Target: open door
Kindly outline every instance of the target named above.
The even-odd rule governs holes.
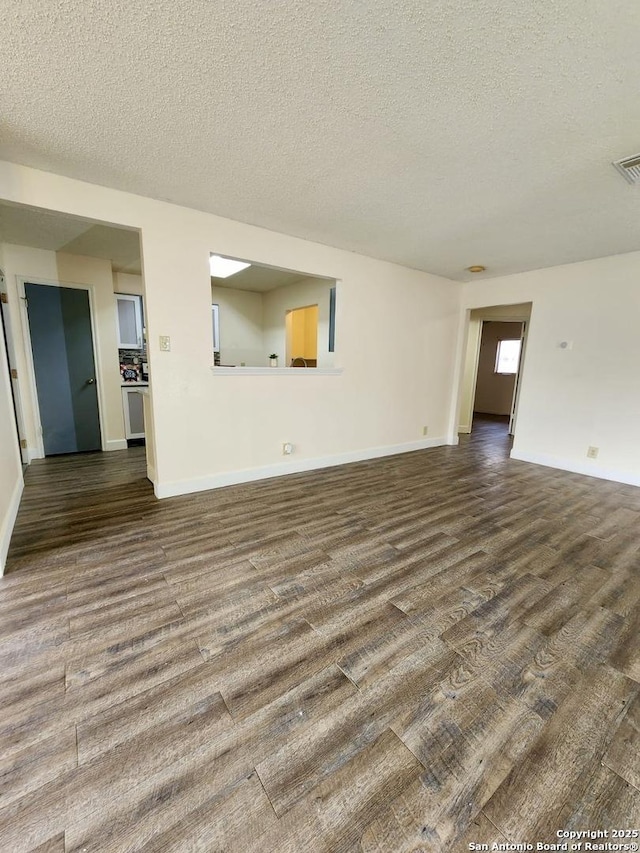
[[[510,416],[508,433],[513,437],[515,430],[516,416],[520,385],[520,380],[523,361],[525,343],[526,327],[526,320],[522,324],[520,350],[518,365],[514,387]]]

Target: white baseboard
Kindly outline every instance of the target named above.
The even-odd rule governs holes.
[[[24,481],[21,473],[18,482],[16,482],[6,514],[0,527],[0,577],[4,574],[5,565],[11,538],[24,486]]]
[[[160,483],[154,480],[155,497],[163,498],[196,492],[210,490],[232,485],[325,468],[376,458],[394,455],[451,444],[456,444],[458,440],[450,441],[444,438],[425,438],[416,441],[400,444],[347,452],[330,456],[287,461],[277,465],[262,466],[258,468],[238,470],[186,480]]]
[[[601,479],[613,481],[635,486],[640,486],[640,474],[633,474],[622,470],[605,468],[587,461],[583,462],[565,459],[548,454],[532,453],[524,451],[512,450],[510,456],[514,459],[541,465]]]
[[[148,463],[147,464],[146,474],[148,481],[149,479],[154,486],[157,478],[156,472],[154,467]]]
[[[460,425],[458,428],[458,433],[463,434],[469,434],[473,431],[471,425]]]

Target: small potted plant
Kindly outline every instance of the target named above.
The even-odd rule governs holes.
[[[278,367],[278,357],[277,353],[274,353],[270,354],[269,359],[270,367]]]

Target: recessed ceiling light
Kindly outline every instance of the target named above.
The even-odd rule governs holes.
[[[473,265],[466,269],[472,273],[480,273],[485,271],[485,266],[479,265]]]
[[[215,277],[222,278],[227,278],[252,265],[249,263],[223,257],[215,254],[210,254],[210,274]]]

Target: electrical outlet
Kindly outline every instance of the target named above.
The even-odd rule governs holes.
[[[587,452],[587,458],[594,459],[598,458],[599,449],[598,447],[590,446],[589,445]]]
[[[290,455],[292,454],[294,450],[294,446],[293,444],[289,442],[285,442],[282,446],[282,454],[285,455]]]
[[[426,425],[424,426],[423,427],[422,432],[423,436],[426,436],[428,433],[428,426]]]
[[[159,345],[160,351],[169,352],[171,348],[170,336],[159,336]]]

